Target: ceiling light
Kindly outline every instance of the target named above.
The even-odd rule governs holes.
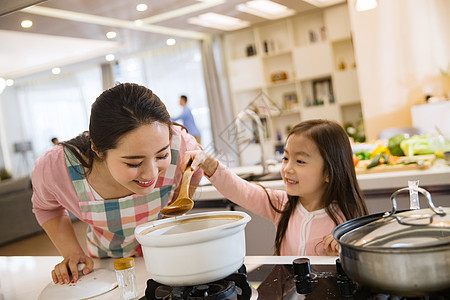
[[[57,75],[61,73],[61,69],[58,67],[56,67],[52,69],[52,74]]]
[[[21,26],[24,28],[28,28],[32,27],[33,23],[31,20],[24,20],[21,22]]]
[[[320,8],[322,8],[337,4],[346,2],[346,0],[303,0],[303,1]]]
[[[5,83],[7,85],[5,86],[10,86],[14,85],[14,80],[12,79],[7,79]]]
[[[134,21],[134,24],[137,26],[142,26],[144,23],[142,20],[138,19]]]
[[[166,40],[166,44],[169,46],[175,45],[176,44],[176,40],[172,38],[170,38]]]
[[[356,0],[355,5],[356,10],[359,11],[364,11],[373,9],[377,7],[377,0]]]
[[[127,71],[132,72],[136,71],[137,70],[137,66],[134,64],[129,64],[127,67]]]
[[[213,28],[223,30],[230,31],[239,29],[250,26],[249,22],[240,19],[219,14],[210,12],[209,13],[205,13],[195,17],[187,19],[189,23],[205,27]]]
[[[106,37],[109,39],[112,39],[116,37],[117,36],[116,32],[112,31],[106,33]]]
[[[289,8],[283,5],[267,0],[252,0],[254,1],[249,1],[243,4],[236,5],[236,9],[243,12],[251,14],[268,19],[272,20],[281,18],[289,16],[295,14],[295,10]]]
[[[113,54],[109,54],[105,56],[105,60],[108,61],[112,61],[116,58],[115,57]]]
[[[142,12],[142,11],[146,11],[148,8],[149,7],[145,4],[139,4],[136,6],[136,10]]]

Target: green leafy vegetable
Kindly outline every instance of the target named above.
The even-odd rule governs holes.
[[[424,136],[415,135],[409,139],[405,139],[401,141],[400,146],[406,156],[421,155],[429,154],[433,154],[434,152],[432,148],[432,142],[428,137]]]
[[[366,160],[370,159],[371,153],[367,151],[360,151],[356,153],[355,152],[355,156],[359,158],[361,160]]]
[[[388,148],[391,154],[395,156],[403,156],[405,155],[400,145],[403,140],[407,139],[408,135],[403,133],[402,134],[398,134],[388,139]]]

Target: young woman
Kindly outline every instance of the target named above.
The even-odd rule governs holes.
[[[134,235],[134,229],[138,225],[161,217],[159,213],[160,209],[175,199],[181,181],[182,175],[178,165],[185,151],[201,149],[193,137],[171,122],[170,117],[163,103],[151,90],[137,84],[123,83],[103,92],[92,105],[89,132],[56,146],[37,160],[32,175],[34,193],[32,197],[33,210],[38,220],[64,259],[51,271],[54,283],[69,283],[69,271],[76,282],[78,278],[77,264],[85,263],[82,273],[86,274],[93,270],[93,261],[91,257],[124,257],[141,254],[141,249]],[[84,253],[77,240],[67,211],[71,212],[79,219],[88,223],[87,244],[89,255]],[[202,176],[201,170],[193,175],[192,186],[197,185]]]
[[[211,156],[201,151],[186,152],[180,167],[185,166],[188,160],[193,159],[192,168],[200,166],[213,185],[228,199],[245,208],[272,221],[277,227],[275,243],[275,255],[299,256],[306,255],[337,255],[337,244],[331,236],[332,230],[339,224],[347,220],[368,214],[356,177],[350,142],[343,128],[338,124],[332,121],[322,120],[310,120],[298,124],[290,131],[285,144],[281,174],[286,186],[286,191],[267,189],[261,186],[247,182],[233,173]]]

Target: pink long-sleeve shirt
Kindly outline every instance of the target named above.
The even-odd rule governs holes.
[[[323,244],[323,237],[330,234],[336,226],[324,209],[322,209],[310,212],[304,208],[299,200],[298,204],[290,218],[285,237],[281,245],[280,254],[284,256],[318,256],[326,255]],[[219,163],[217,170],[209,179],[216,189],[225,197],[235,203],[255,213],[272,221],[276,227],[282,215],[275,211],[270,204],[266,193],[262,187],[244,180],[229,170],[223,165]],[[288,201],[288,196],[286,192],[281,190],[266,189],[274,206],[282,210]],[[339,214],[338,218],[342,223],[345,219],[341,211],[334,204],[334,208]]]

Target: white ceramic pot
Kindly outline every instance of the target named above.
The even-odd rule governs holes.
[[[244,261],[245,253],[245,226],[252,218],[244,212],[232,211],[215,211],[159,220],[140,225],[135,230],[136,237],[142,248],[147,271],[150,273],[151,278],[159,283],[172,286],[187,286],[207,283],[221,279],[231,274],[241,267]]]

